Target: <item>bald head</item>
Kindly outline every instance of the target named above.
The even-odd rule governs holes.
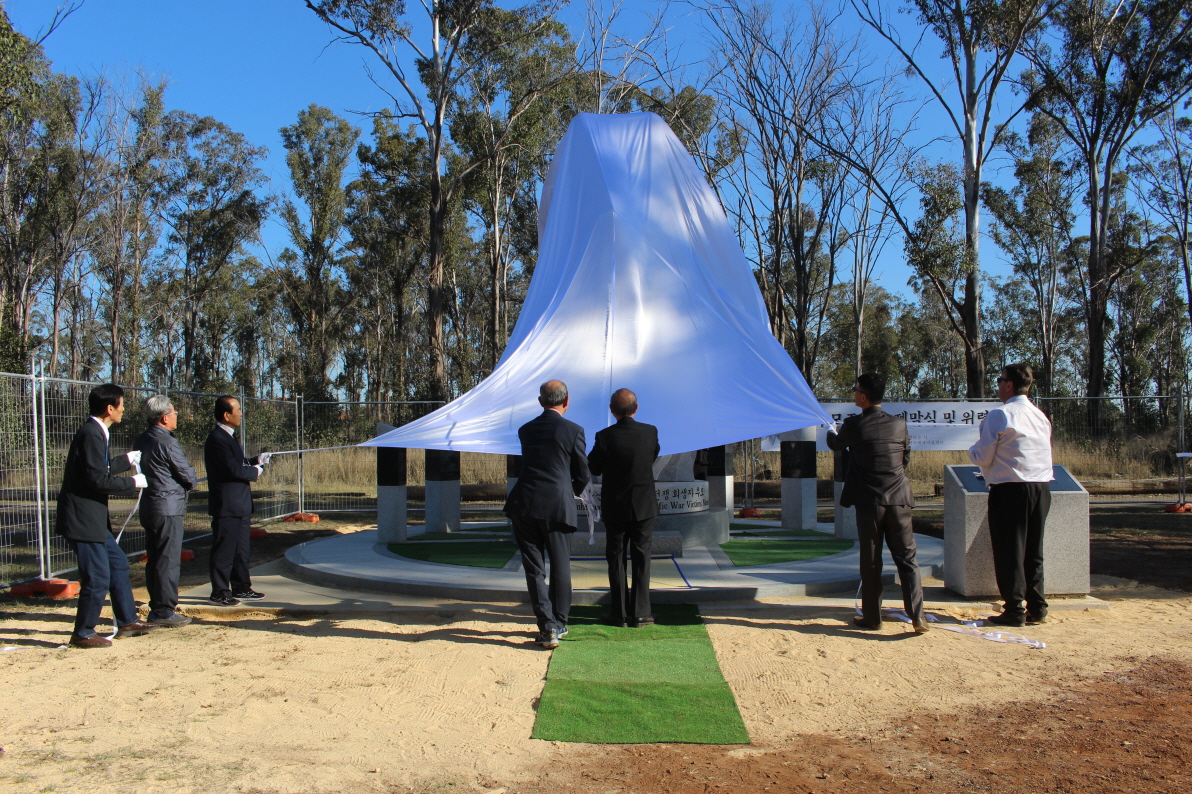
[[[545,408],[551,408],[556,409],[565,408],[568,402],[568,390],[566,384],[560,380],[551,380],[544,383],[540,386],[540,393],[539,402]]]
[[[621,388],[614,392],[610,399],[610,411],[619,418],[623,418],[633,416],[638,408],[636,394],[630,390],[625,388]]]

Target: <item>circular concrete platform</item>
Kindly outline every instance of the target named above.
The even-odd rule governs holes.
[[[323,585],[470,601],[528,602],[526,583],[518,554],[502,570],[425,562],[398,556],[378,541],[375,529],[303,543],[287,550],[285,565],[295,576]],[[736,567],[718,546],[684,548],[681,557],[655,556],[651,573],[651,600],[655,603],[703,603],[829,594],[858,588],[859,554],[855,543],[851,550],[810,560],[752,567]],[[593,604],[608,601],[607,576],[603,556],[579,556],[572,560],[573,604]],[[916,534],[920,569],[925,576],[942,573],[943,541]],[[884,581],[895,581],[893,562],[886,553]]]

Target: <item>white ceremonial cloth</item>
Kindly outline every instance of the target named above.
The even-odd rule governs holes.
[[[363,445],[520,454],[517,428],[541,413],[537,387],[551,378],[566,381],[572,399],[566,418],[584,426],[589,446],[596,431],[615,422],[607,407],[611,393],[622,386],[634,390],[641,405],[637,419],[658,426],[661,454],[684,452],[831,422],[786,351],[771,334],[761,293],[725,212],[694,160],[662,118],[650,113],[614,115],[581,114],[574,119],[556,151],[543,188],[539,219],[539,256],[521,313],[503,356],[491,375],[466,394],[423,418],[368,441]]]

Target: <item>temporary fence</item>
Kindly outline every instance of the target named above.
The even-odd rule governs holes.
[[[377,434],[380,425],[401,426],[426,414],[442,403],[430,401],[306,401],[301,397],[274,399],[240,395],[244,416],[240,437],[247,455],[277,452],[254,490],[254,521],[268,521],[295,513],[376,512],[376,448],[351,448]],[[28,374],[0,374],[0,586],[70,571],[76,563],[67,543],[53,532],[58,491],[69,443],[87,414],[87,396],[94,383]],[[1105,397],[1091,411],[1086,398],[1039,398],[1038,403],[1052,420],[1054,462],[1067,465],[1100,501],[1174,501],[1179,495],[1189,413],[1186,395]],[[141,387],[126,387],[124,420],[110,429],[113,455],[128,451],[145,427],[144,400],[154,393],[166,394],[179,413],[176,436],[201,480],[206,477],[202,444],[213,423],[214,394]],[[496,510],[501,506],[506,472],[505,456],[464,452],[461,456],[464,508],[468,511]],[[778,452],[763,452],[757,439],[736,444],[736,477],[743,482],[748,503],[774,493],[781,469]],[[967,462],[966,452],[925,451],[912,454],[909,472],[916,493],[932,493],[946,464]],[[206,483],[202,482],[190,495],[185,527],[188,541],[209,532]],[[422,510],[420,488],[424,483],[423,452],[409,449],[407,460],[411,513]],[[133,517],[120,542],[130,556],[144,549],[144,532]],[[110,502],[113,525],[124,524],[135,504],[134,498],[113,498]],[[818,479],[832,479],[831,453],[818,453]],[[763,481],[774,481],[767,489],[757,488]]]

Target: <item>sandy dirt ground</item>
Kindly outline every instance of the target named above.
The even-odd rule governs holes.
[[[1089,761],[1069,785],[1046,786],[1052,767],[1014,774],[1024,755],[1005,756],[1005,747],[1035,731],[1030,747],[1072,739],[1071,726],[1101,719],[1101,735],[1114,753],[1142,752],[1179,740],[1157,756],[1187,765],[1189,715],[1187,661],[1192,659],[1192,596],[1098,576],[1097,595],[1113,599],[1113,609],[1053,613],[1053,621],[1023,632],[1048,644],[1044,651],[936,631],[920,638],[894,622],[877,634],[853,630],[847,606],[706,609],[710,635],[754,743],[748,747],[563,745],[528,739],[550,654],[527,644],[533,625],[524,608],[472,607],[436,613],[397,613],[386,619],[280,618],[266,614],[200,622],[91,651],[55,649],[69,635],[71,608],[4,604],[0,644],[22,649],[0,653],[0,791],[281,792],[595,791],[843,791],[854,790],[991,791],[1188,791],[1191,780],[1172,770],[1148,789],[1135,773],[1124,778],[1133,788],[1113,788],[1103,750],[1082,749]],[[1188,706],[1169,726],[1158,707]],[[1082,696],[1102,704],[1075,708]]]

